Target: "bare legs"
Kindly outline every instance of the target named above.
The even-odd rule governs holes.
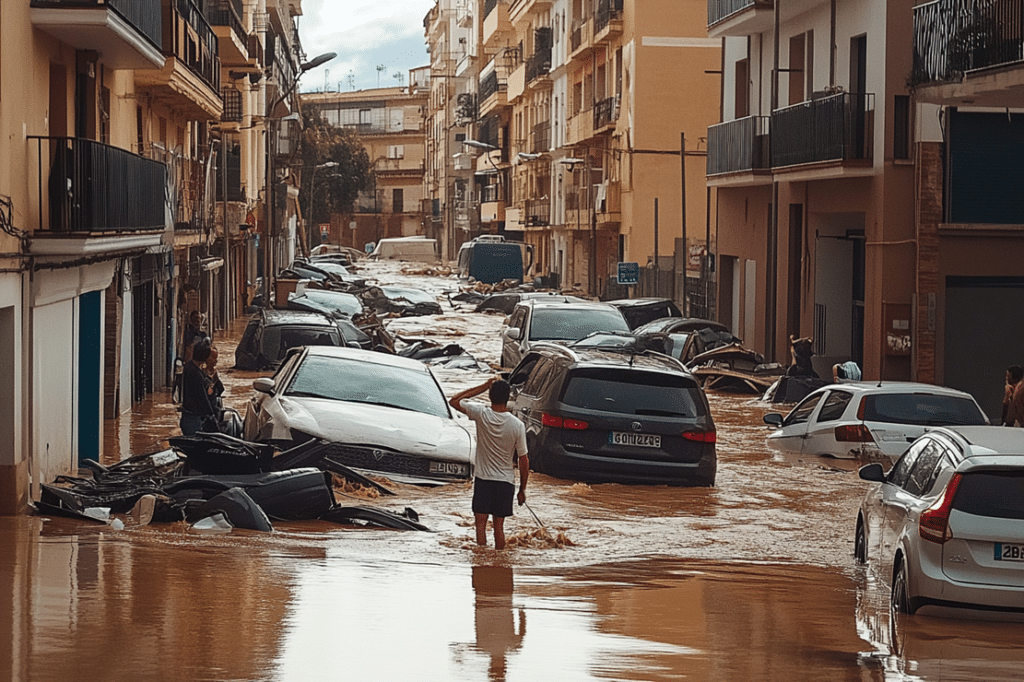
[[[475,514],[476,541],[478,545],[486,546],[487,542],[486,525],[487,527],[488,514]],[[504,549],[506,544],[504,530],[504,517],[494,517],[493,522],[495,542],[495,548],[499,550]]]

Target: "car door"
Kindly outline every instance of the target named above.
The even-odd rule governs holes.
[[[770,443],[773,447],[786,452],[801,453],[803,448],[803,442],[807,435],[808,423],[826,393],[822,392],[809,395],[792,410],[784,419],[781,427],[769,436]]]
[[[897,550],[904,535],[917,532],[916,521],[919,513],[928,504],[921,498],[928,490],[932,480],[932,475],[942,458],[943,450],[932,438],[924,437],[914,443],[904,456],[910,464],[900,471],[901,485],[889,485],[883,492],[883,502],[885,509],[885,516],[883,522],[881,555],[886,562],[881,565],[891,567]]]
[[[524,423],[527,433],[528,445],[532,445],[542,425],[538,402],[541,397],[540,389],[554,370],[554,364],[550,359],[537,354],[529,354],[510,376],[510,383],[515,393],[514,399],[510,401],[510,411]]]
[[[517,305],[510,316],[508,326],[502,334],[502,365],[506,367],[516,367],[519,363],[523,356],[525,339],[527,338],[527,316],[528,306]],[[511,338],[511,334],[515,328],[519,330],[517,339]]]
[[[848,455],[849,448],[838,443],[835,436],[835,427],[844,414],[853,397],[852,392],[841,390],[830,390],[822,402],[820,409],[812,413],[806,424],[806,434],[802,444],[802,454],[811,455],[843,457]]]

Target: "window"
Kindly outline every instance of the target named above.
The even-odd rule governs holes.
[[[887,476],[887,482],[903,488],[906,484],[911,470],[918,457],[927,444],[926,440],[919,440],[908,449],[896,463]]]
[[[927,426],[946,425],[985,425],[985,418],[975,402],[969,398],[941,395],[911,393],[913,394],[885,394],[869,395],[864,398],[863,409],[863,421],[868,422],[879,422]]]
[[[545,358],[541,358],[527,380],[523,387],[523,393],[533,396],[538,396],[543,395],[544,388],[549,384],[556,369],[554,363],[549,359]]]
[[[940,446],[934,440],[926,439],[925,445],[913,466],[904,487],[908,493],[919,497],[928,492],[930,485],[935,479],[936,470],[939,465],[943,452]]]
[[[404,190],[400,188],[396,188],[392,190],[392,210],[396,213],[400,213],[404,211]]]
[[[837,420],[842,416],[853,396],[849,393],[844,391],[831,391],[824,403],[816,421],[820,422]]]
[[[735,62],[734,81],[734,118],[738,119],[746,117],[750,115],[749,80],[749,59],[742,59]]]
[[[988,472],[971,472],[964,474],[957,491],[953,507],[962,512],[979,516],[1019,520],[1024,520],[1024,475],[1019,471],[990,471]]]
[[[681,375],[602,369],[577,370],[568,380],[562,402],[570,406],[619,414],[682,417],[703,416],[705,407],[693,397],[698,391],[692,380]]]
[[[793,409],[783,422],[783,426],[788,426],[805,423],[809,420],[810,416],[823,396],[823,394],[817,394],[808,397]]]
[[[893,112],[894,122],[893,145],[893,158],[903,160],[910,159],[910,125],[910,97],[906,95],[895,95],[894,100]]]
[[[388,148],[388,159],[400,159],[404,158],[404,145],[390,145]]]

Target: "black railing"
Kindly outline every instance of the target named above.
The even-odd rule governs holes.
[[[575,23],[572,27],[570,35],[570,52],[575,51],[580,48],[583,39],[585,23]]]
[[[840,93],[777,110],[772,113],[770,142],[772,167],[779,167],[825,161],[867,159],[871,157],[874,94]]]
[[[224,87],[221,93],[223,101],[223,110],[221,120],[225,122],[241,122],[243,113],[242,100],[242,93],[233,87]]]
[[[623,0],[598,0],[597,9],[594,18],[594,31],[595,35],[609,25],[611,21],[619,18],[623,9]]]
[[[532,153],[542,153],[550,150],[550,136],[551,126],[550,121],[544,121],[533,125],[531,132],[531,146],[530,148]]]
[[[247,41],[247,34],[241,19],[244,10],[241,2],[237,0],[221,0],[207,9],[207,19],[212,26],[226,26],[230,28],[240,43],[245,45]]]
[[[527,82],[531,82],[540,77],[548,74],[551,66],[552,48],[549,46],[545,48],[539,48],[533,55],[528,58],[527,63],[526,78]]]
[[[106,7],[114,11],[149,40],[153,46],[159,49],[162,45],[162,17],[161,0],[31,0],[30,4],[31,8],[50,9],[81,9],[99,7]]]
[[[481,188],[481,202],[483,203],[496,202],[501,200],[501,194],[500,190],[501,188],[499,184],[490,184],[492,185],[487,185]]]
[[[480,102],[483,102],[491,96],[499,92],[507,91],[507,80],[498,77],[497,69],[492,71],[480,79],[478,91]]]
[[[484,5],[484,10],[483,15],[485,19],[490,13],[498,4],[498,0],[485,0]]]
[[[912,80],[915,84],[961,80],[964,73],[973,70],[1018,62],[1024,59],[1024,0],[939,0],[914,8],[914,58]]]
[[[708,151],[706,165],[707,176],[769,168],[769,118],[762,116],[749,116],[708,127]]]
[[[32,137],[35,143],[39,205],[39,229],[65,233],[107,232],[163,229],[165,225],[167,170],[164,164],[134,154],[126,150],[86,139],[61,137]]]
[[[220,91],[220,62],[218,54],[218,44],[216,35],[199,8],[190,0],[176,0],[173,10],[169,5],[165,19],[168,29],[165,33],[167,38],[164,45],[165,52],[181,61],[192,71],[216,91]]]
[[[526,220],[528,225],[533,226],[548,226],[550,223],[550,199],[531,199],[526,201]]]
[[[755,0],[708,0],[707,7],[708,21],[708,25],[711,26],[739,12],[753,7],[759,3]],[[761,2],[765,7],[772,7],[772,2]]]
[[[617,97],[610,97],[597,102],[593,108],[593,127],[597,129],[614,123],[618,117]]]

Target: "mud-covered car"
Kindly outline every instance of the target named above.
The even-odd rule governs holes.
[[[645,297],[629,299],[619,299],[608,301],[608,303],[618,308],[627,322],[630,328],[634,330],[643,325],[656,320],[668,317],[681,318],[682,314],[679,308],[672,300],[667,298]]]
[[[503,367],[514,368],[536,342],[551,341],[562,343],[571,343],[597,331],[629,331],[629,327],[618,308],[607,303],[585,301],[565,303],[556,300],[530,299],[516,304],[502,333],[501,363]]]
[[[243,431],[245,440],[271,444],[284,451],[315,439],[333,444],[330,459],[361,473],[378,473],[398,482],[426,484],[468,480],[472,474],[473,441],[467,420],[453,414],[437,380],[425,363],[409,358],[359,349],[312,346],[291,353],[272,378],[260,378],[253,382],[254,393],[246,408]]]
[[[235,369],[257,370],[277,367],[287,354],[290,349],[310,345],[337,346],[346,345],[348,339],[335,320],[319,312],[304,311],[259,309],[249,320],[235,351]]]

